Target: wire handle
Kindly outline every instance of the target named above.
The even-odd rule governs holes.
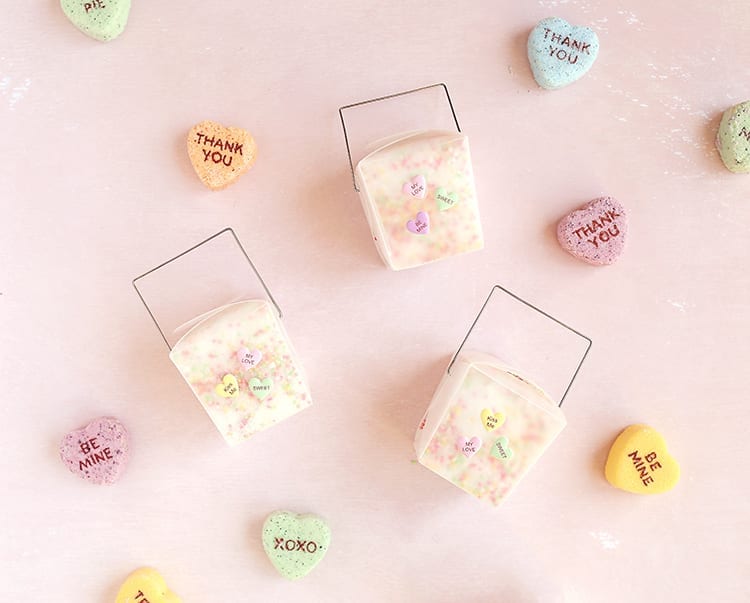
[[[592,346],[592,340],[578,331],[518,296],[498,284],[494,285],[485,301],[452,359],[448,367],[447,372],[450,376],[450,371],[472,332],[475,328],[482,314],[489,303],[494,293],[498,289],[549,319],[587,341],[588,345],[579,362],[557,406],[561,407],[573,384]]]
[[[343,112],[345,110],[372,103],[390,99],[410,94],[437,87],[442,87],[444,91],[458,132],[460,133],[461,129],[454,108],[448,89],[445,83],[437,83],[409,90],[367,100],[343,106],[339,108],[339,113],[343,129],[354,189],[358,192],[360,190],[357,185],[355,176],[350,144],[345,120]]]
[[[177,260],[207,243],[228,232],[231,233],[232,237],[260,282],[264,290],[276,309],[281,319],[282,311],[249,256],[231,227],[226,227],[217,233],[207,238],[163,263],[133,279],[132,283],[140,299],[157,328],[157,329],[171,352],[172,348],[159,323],[142,294],[138,287],[137,282],[169,264]]]

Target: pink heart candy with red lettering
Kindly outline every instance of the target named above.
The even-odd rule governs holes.
[[[409,231],[415,234],[424,235],[429,233],[430,222],[429,215],[423,211],[417,212],[416,219],[407,221],[406,227]]]
[[[404,184],[402,188],[403,192],[419,199],[424,199],[426,195],[426,178],[422,175],[418,175],[413,178]]]
[[[89,482],[97,484],[111,484],[118,480],[125,468],[129,458],[129,436],[127,430],[123,424],[115,418],[107,417],[100,417],[81,429],[72,431],[65,435],[60,445],[60,454],[61,458],[71,471]]]
[[[564,217],[559,223],[557,229],[558,240],[561,246],[572,255],[588,263],[595,265],[606,265],[614,263],[622,253],[625,245],[628,228],[627,214],[622,205],[613,197],[602,197],[592,201]]]
[[[247,348],[241,348],[237,353],[238,359],[244,368],[252,368],[258,365],[262,358],[262,353],[258,350],[252,350],[252,351]]]
[[[475,436],[470,439],[462,436],[458,438],[457,444],[459,449],[467,458],[471,458],[480,449],[482,445],[482,441],[479,437]]]

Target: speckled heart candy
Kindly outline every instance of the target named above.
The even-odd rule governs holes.
[[[627,215],[623,206],[612,197],[603,197],[594,200],[564,217],[558,224],[557,233],[559,244],[573,256],[593,265],[605,265],[614,263],[622,253],[626,242],[628,228]]]
[[[750,100],[727,109],[722,116],[716,140],[716,144],[722,160],[727,168],[734,173],[750,173]]]
[[[591,67],[598,56],[599,42],[596,33],[587,27],[573,26],[562,18],[552,17],[540,21],[529,35],[527,46],[528,57],[534,78],[541,87],[547,89],[557,89],[569,85],[582,77]]]
[[[125,468],[129,458],[129,435],[124,425],[115,418],[103,417],[94,420],[82,429],[72,431],[65,435],[60,445],[60,454],[61,458],[71,471],[89,482],[97,484],[111,484],[118,480]]]
[[[169,589],[164,578],[160,575],[158,571],[152,568],[140,568],[129,575],[119,590],[115,603],[181,603],[181,599],[173,592]]]
[[[187,147],[189,158],[197,175],[204,184],[213,190],[220,190],[233,183],[253,166],[257,156],[257,146],[251,134],[242,128],[227,127],[212,121],[203,121],[192,128],[188,134]]]
[[[87,35],[100,41],[109,41],[119,36],[126,26],[131,6],[131,0],[61,0],[61,8],[70,21],[80,30]]]
[[[265,551],[271,562],[281,575],[289,579],[294,580],[304,577],[323,559],[330,545],[331,535],[330,529],[324,519],[314,515],[302,515],[287,511],[277,511],[270,514],[265,521],[262,534],[262,540]]]

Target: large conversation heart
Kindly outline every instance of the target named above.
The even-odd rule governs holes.
[[[623,206],[612,197],[603,197],[594,200],[567,215],[558,223],[557,234],[560,245],[573,256],[593,265],[606,265],[614,263],[621,254],[625,246],[628,228],[627,215]]]
[[[481,412],[481,420],[483,425],[487,431],[492,431],[497,428],[501,426],[505,421],[505,415],[501,412],[494,413],[489,409],[484,408]]]
[[[192,128],[188,134],[187,143],[188,155],[197,175],[204,184],[213,190],[220,190],[233,183],[253,165],[257,156],[257,146],[252,136],[245,129],[234,127],[227,127],[212,121],[203,121]]]
[[[419,211],[414,220],[408,220],[406,226],[408,231],[414,234],[425,235],[429,233],[430,223],[429,215],[423,211]]]
[[[241,348],[237,353],[238,360],[245,369],[253,368],[259,364],[263,356],[261,350],[250,350],[247,348]]]
[[[232,398],[237,396],[239,391],[239,385],[235,376],[231,374],[227,374],[222,378],[222,382],[215,387],[215,392],[220,396],[224,398]]]
[[[750,173],[750,100],[727,109],[723,114],[717,135],[716,144],[723,162],[727,169],[735,173]]]
[[[126,26],[131,6],[131,0],[61,0],[61,6],[64,13],[77,28],[87,35],[100,41],[109,41],[119,36]]]
[[[124,425],[117,419],[110,417],[102,417],[94,420],[82,429],[72,431],[65,435],[60,444],[60,457],[72,472],[92,483],[99,484],[112,484],[118,480],[125,468],[129,459],[129,434]]]
[[[482,445],[482,440],[476,436],[469,438],[460,435],[457,441],[457,445],[461,453],[468,458],[470,458],[476,454]]]
[[[628,427],[618,435],[610,450],[605,467],[605,477],[613,486],[626,491],[639,494],[654,494],[671,490],[679,480],[680,470],[678,463],[668,452],[665,440],[655,429],[643,424],[636,424]]]
[[[580,78],[591,68],[597,57],[599,49],[599,42],[596,33],[587,27],[575,26],[558,17],[552,17],[541,20],[529,35],[527,46],[528,56],[534,78],[541,87],[547,89],[557,89],[573,83]]]
[[[424,199],[427,190],[425,177],[422,175],[417,175],[405,183],[402,188],[403,192],[419,199]]]
[[[251,391],[258,399],[262,400],[272,393],[273,386],[273,380],[270,378],[266,378],[262,380],[256,377],[249,380],[249,386]]]
[[[325,520],[315,515],[302,515],[287,511],[275,511],[268,516],[263,525],[262,540],[265,551],[274,566],[282,576],[294,580],[304,577],[323,559],[329,547],[331,539],[331,532]]]
[[[163,577],[154,568],[140,568],[129,575],[118,592],[115,603],[181,603],[181,599],[174,592],[170,591]]]

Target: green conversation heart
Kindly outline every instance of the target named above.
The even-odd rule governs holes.
[[[506,461],[513,457],[513,451],[510,445],[508,438],[502,435],[493,445],[491,451],[491,455],[499,460]]]
[[[459,198],[457,194],[452,192],[448,193],[445,188],[439,187],[435,193],[435,197],[439,211],[444,211],[453,207],[459,202]]]
[[[281,575],[291,580],[295,580],[304,577],[323,559],[329,547],[331,539],[330,528],[323,518],[313,515],[302,515],[287,511],[275,511],[268,516],[263,525],[262,540],[265,551],[271,562]]]
[[[266,378],[262,380],[256,377],[249,379],[249,387],[252,392],[258,399],[262,400],[272,393],[273,386],[273,380],[270,378]]]
[[[109,41],[119,36],[126,26],[131,6],[131,0],[61,0],[61,8],[70,21],[80,30],[87,35],[100,41]]]

